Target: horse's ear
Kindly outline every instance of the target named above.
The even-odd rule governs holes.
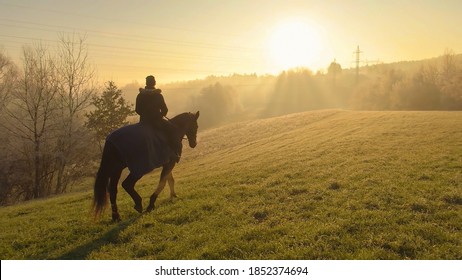
[[[200,111],[197,111],[196,115],[195,113],[196,121],[198,119],[200,115]]]

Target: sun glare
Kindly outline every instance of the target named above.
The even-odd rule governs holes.
[[[278,25],[277,25],[270,36],[269,48],[271,59],[277,68],[280,70],[297,67],[307,67],[313,70],[318,67],[323,46],[320,34],[316,27],[303,21],[289,21]]]

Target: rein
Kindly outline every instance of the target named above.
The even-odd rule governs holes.
[[[178,128],[178,126],[177,126],[171,122],[171,119],[166,116],[162,116],[167,120],[174,126]],[[188,140],[188,138],[184,136],[183,136],[182,140]]]

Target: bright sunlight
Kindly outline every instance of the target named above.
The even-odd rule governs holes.
[[[323,51],[323,42],[319,31],[315,26],[301,20],[291,20],[277,25],[270,36],[269,49],[272,60],[276,67],[281,70],[300,66],[307,67],[313,70],[317,67],[319,67],[320,57]]]

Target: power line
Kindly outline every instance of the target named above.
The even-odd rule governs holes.
[[[40,11],[49,13],[53,13],[61,15],[68,15],[83,18],[81,17],[87,18],[94,19],[102,21],[115,22],[127,23],[146,27],[146,23],[141,23],[141,22],[121,20],[117,18],[107,18],[99,16],[91,16],[83,14],[73,13],[66,11],[62,11],[50,9],[46,9],[34,7],[26,6],[15,3],[0,3],[0,5],[8,6],[21,9],[22,12],[24,9],[31,10]],[[182,28],[163,26],[157,24],[155,25],[150,25],[150,27],[162,29],[173,30],[181,31],[190,33],[192,32],[197,33],[201,33],[216,36],[223,36],[223,33],[215,33],[199,30],[195,30],[186,28]]]
[[[181,53],[170,51],[160,51],[158,50],[154,51],[150,49],[138,48],[109,45],[89,43],[88,42],[87,46],[91,47],[114,50],[122,51],[126,51],[132,54],[143,54],[143,56],[150,55],[154,57],[159,56],[166,57],[164,56],[169,56],[172,58],[184,59],[201,58],[206,58],[212,60],[223,60],[236,61],[228,56],[215,56],[199,54],[187,53]],[[7,35],[0,34],[0,37],[4,37],[16,39],[20,39],[31,40],[39,42],[44,42],[59,43],[59,40],[54,40],[41,38],[27,37],[23,36]],[[11,41],[14,42],[21,43],[16,41]]]
[[[212,63],[225,63],[226,66],[220,65],[221,68],[235,64],[237,66],[243,63],[250,64],[253,57],[262,52],[262,49],[253,47],[178,40],[140,36],[133,34],[127,34],[90,29],[82,29],[60,25],[45,24],[36,22],[5,18],[0,18],[0,26],[5,26],[9,28],[23,29],[32,31],[36,35],[30,36],[21,36],[16,33],[12,34],[0,34],[0,37],[9,38],[1,42],[7,44],[16,50],[18,49],[16,45],[29,43],[24,41],[36,41],[50,43],[58,43],[61,41],[51,39],[47,36],[39,38],[35,37],[42,31],[51,33],[52,32],[67,34],[75,34],[76,31],[94,35],[93,42],[85,43],[91,51],[99,53],[99,60],[111,59],[111,57],[117,56],[117,59],[121,58],[121,54],[126,54],[122,57],[126,60],[139,58],[158,59],[159,65],[168,65],[172,60],[191,61],[200,61],[202,65],[209,65]],[[47,9],[30,7],[14,3],[0,3],[0,5],[14,7],[23,10],[39,11],[49,13],[57,13],[61,15],[69,15],[77,17],[81,19],[86,18],[92,18],[105,21],[129,23],[146,27],[146,24],[138,22],[131,22],[115,19],[96,17],[86,15]],[[162,71],[177,72],[200,73],[227,73],[224,71],[210,70],[161,67],[155,67]],[[206,34],[215,36],[224,34],[219,34],[182,28],[173,28],[156,25],[150,26],[150,28],[155,28]],[[99,63],[96,65],[114,68],[146,69],[146,66],[106,63]],[[129,43],[140,43],[152,44],[161,47],[157,50],[153,51],[152,49],[136,47],[115,43],[118,40]],[[112,39],[111,45],[98,43],[98,40],[102,37]],[[187,47],[187,53],[173,50],[172,46],[177,47]]]
[[[158,44],[177,45],[188,46],[215,49],[224,49],[234,51],[261,51],[261,48],[254,48],[250,47],[216,44],[206,43],[164,39],[153,39],[148,37],[129,34],[109,32],[102,31],[89,29],[80,29],[81,32],[86,34],[88,33],[92,33],[105,36],[114,39],[116,35],[118,39],[128,41],[134,41],[152,43]],[[33,25],[35,27],[31,27],[0,23],[0,25],[17,28],[32,30],[38,30],[50,32],[62,32],[62,29],[67,29],[74,33],[79,30],[73,27],[53,25],[37,23],[32,22],[9,19],[0,19],[0,21],[4,21],[16,23],[29,25]],[[61,28],[59,30],[39,28],[36,26],[42,26],[54,28]]]
[[[215,61],[236,62],[236,60],[229,55],[223,56],[216,56],[183,52],[181,53],[169,51],[161,51],[157,50],[154,52],[150,49],[146,49],[130,47],[124,47],[117,44],[108,45],[100,44],[88,43],[88,47],[96,47],[93,49],[98,50],[98,48],[108,49],[128,52],[130,55],[141,54],[145,57],[147,55],[158,58],[189,59],[206,59],[210,61]],[[259,50],[249,48],[211,44],[196,43],[174,40],[150,40],[143,37],[135,36],[124,34],[103,32],[92,30],[92,32],[97,34],[133,37],[139,41],[156,44],[164,44],[178,46],[189,46],[188,50],[202,50],[205,48],[214,49],[221,52],[235,51],[239,52],[240,57],[244,54],[253,55],[253,52]],[[37,38],[13,35],[0,35],[1,36],[17,39],[41,41],[42,42],[58,42],[60,41],[41,38]],[[54,30],[34,27],[20,26],[19,27],[29,30],[41,30],[49,32],[54,32]],[[14,20],[6,19],[6,21],[13,22],[17,22],[23,24],[34,24],[36,23]],[[49,27],[68,28],[68,27],[40,24],[36,24],[36,25]],[[0,25],[19,28],[18,26],[13,26],[10,24],[4,24],[0,23]],[[121,40],[132,42],[133,39],[128,40],[124,37]],[[103,54],[107,54],[107,51],[103,51]],[[20,42],[14,41],[12,41],[18,43]]]
[[[139,54],[141,55],[144,51],[143,58],[147,58],[145,56],[157,58],[155,57],[159,56],[162,58],[176,59],[180,59],[184,61],[184,59],[196,59],[200,58],[202,61],[207,62],[218,61],[230,63],[238,65],[244,61],[242,60],[238,60],[227,57],[212,56],[200,55],[183,55],[181,56],[176,53],[170,52],[154,52],[147,50],[132,48],[115,47],[106,45],[88,44],[90,46],[99,47],[104,49],[101,51],[107,54],[107,49],[129,52],[130,57],[133,57],[133,54]],[[159,67],[155,67],[159,71],[165,71],[178,73],[182,72],[197,73],[211,73],[209,72],[225,74],[230,73],[226,71],[220,71],[209,69],[193,69],[177,68]],[[137,65],[99,63],[98,62],[97,66],[103,66],[112,68],[127,69],[144,69],[148,66],[142,65]],[[41,39],[21,36],[3,35],[0,34],[0,37],[6,37],[18,39],[25,39],[30,40],[30,39],[43,41],[46,42],[57,43],[57,40]],[[22,44],[24,42],[14,41],[10,41],[18,44]],[[133,51],[141,51],[141,53],[137,52],[134,53]]]

